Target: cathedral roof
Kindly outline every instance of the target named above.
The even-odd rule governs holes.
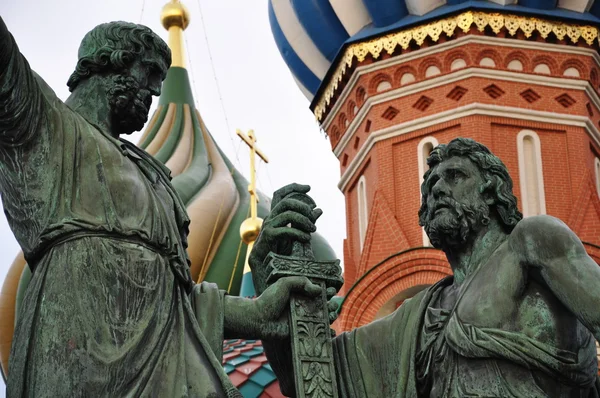
[[[423,24],[469,10],[509,13],[589,25],[597,25],[600,21],[600,0],[316,0],[312,1],[294,0],[269,0],[268,9],[272,32],[280,52],[302,92],[311,102],[321,88],[337,58],[341,56],[342,50],[350,44],[388,33]]]
[[[266,357],[260,340],[234,340],[225,340],[223,347],[223,365],[226,372],[236,388],[240,391],[245,398],[283,398],[275,375]]]

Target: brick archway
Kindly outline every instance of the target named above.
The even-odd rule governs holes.
[[[383,305],[400,292],[417,285],[431,285],[446,276],[451,275],[451,270],[442,251],[431,248],[418,248],[401,252],[389,257],[372,268],[350,288],[344,300],[338,325],[339,331],[347,331],[366,324],[374,320],[378,311]]]

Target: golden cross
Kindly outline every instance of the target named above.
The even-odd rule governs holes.
[[[251,196],[250,200],[251,210],[251,219],[257,219],[257,204],[259,200],[256,189],[256,180],[255,157],[257,155],[266,163],[268,163],[268,159],[261,150],[256,147],[256,137],[253,130],[249,131],[247,136],[238,129],[236,133],[250,148],[250,183],[248,187],[248,191]]]

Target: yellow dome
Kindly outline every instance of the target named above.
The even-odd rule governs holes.
[[[15,306],[17,295],[17,290],[23,269],[26,265],[26,262],[21,251],[15,259],[11,266],[2,286],[0,293],[0,319],[2,322],[0,325],[0,365],[5,376],[8,375],[8,364],[12,341],[14,331],[15,313]]]
[[[186,29],[189,24],[190,18],[189,13],[186,7],[177,0],[173,0],[165,5],[162,10],[161,15],[161,22],[164,27],[168,30],[173,26],[177,26],[184,30]]]
[[[255,241],[260,231],[264,219],[258,218],[249,218],[244,220],[240,227],[240,235],[244,243],[248,244]]]

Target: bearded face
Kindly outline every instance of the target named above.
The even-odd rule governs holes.
[[[490,211],[489,207],[482,199],[478,200],[461,203],[451,198],[444,198],[436,201],[431,209],[428,208],[425,217],[424,228],[433,246],[440,249],[451,249],[466,244],[470,236],[482,225],[488,225],[490,218]]]
[[[490,208],[482,193],[485,182],[477,166],[468,159],[460,157],[454,157],[440,163],[431,170],[423,184],[423,194],[424,204],[420,211],[420,223],[424,228],[433,246],[445,250],[450,250],[464,245],[484,226],[490,223]]]
[[[111,86],[107,93],[113,127],[118,134],[129,134],[142,129],[148,119],[149,110],[152,102],[152,93],[148,90],[140,89],[140,86],[134,78],[130,76],[119,75],[113,77]]]

